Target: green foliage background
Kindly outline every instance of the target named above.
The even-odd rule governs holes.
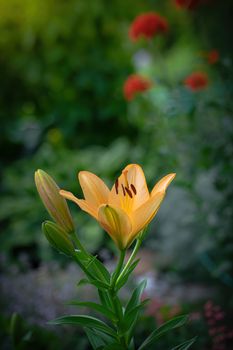
[[[232,236],[232,211],[231,206],[233,194],[232,181],[233,128],[232,119],[232,52],[230,47],[232,27],[231,18],[232,2],[216,0],[193,11],[178,10],[172,1],[150,0],[146,1],[100,0],[41,1],[37,0],[0,0],[0,73],[1,77],[0,98],[1,136],[0,140],[1,200],[0,214],[1,232],[1,254],[9,265],[17,263],[20,252],[27,252],[34,267],[43,261],[54,259],[54,254],[40,233],[40,223],[47,216],[35,190],[33,175],[36,168],[42,168],[55,178],[61,187],[82,195],[75,174],[84,169],[95,172],[110,184],[123,166],[130,162],[136,162],[142,164],[151,187],[162,176],[169,172],[176,171],[177,177],[145,244],[161,256],[159,268],[163,271],[174,271],[186,280],[208,281],[224,295],[230,295],[233,287],[232,266],[233,243]],[[145,11],[158,11],[168,19],[170,28],[166,37],[154,39],[152,44],[142,40],[138,43],[131,43],[128,37],[128,28],[135,16]],[[81,237],[90,250],[97,252],[103,246],[112,248],[110,241],[97,224],[71,205],[72,211]],[[128,104],[123,98],[122,87],[126,77],[135,71],[146,76],[154,82],[153,88]],[[208,89],[195,93],[188,91],[183,85],[184,78],[194,70],[203,70],[208,73],[210,82]],[[217,47],[220,53],[220,61],[211,67],[200,53]]]

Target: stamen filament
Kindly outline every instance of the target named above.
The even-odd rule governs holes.
[[[126,187],[129,187],[127,176],[128,171],[127,170],[123,172],[123,174],[125,178]]]

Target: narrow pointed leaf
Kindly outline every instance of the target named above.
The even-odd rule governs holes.
[[[103,350],[118,350],[122,349],[121,345],[120,345],[116,343],[117,344],[110,344],[104,347]]]
[[[101,331],[115,338],[115,334],[114,330],[102,321],[101,321],[96,318],[90,316],[84,315],[68,315],[70,316],[66,316],[60,317],[52,321],[48,322],[49,324],[60,325],[64,324],[81,325],[81,326],[96,329]]]
[[[145,280],[141,282],[133,292],[133,293],[126,307],[124,315],[127,318],[128,315],[130,315],[131,311],[135,309],[134,317],[132,318],[130,323],[128,323],[128,340],[131,340],[133,336],[134,326],[135,328],[139,315],[139,310],[140,308],[137,309],[137,306],[140,305],[140,299],[143,291],[146,286],[146,282]],[[127,322],[123,321],[123,327],[125,327],[126,323]]]
[[[144,289],[145,289],[146,285],[146,280],[143,280],[135,289],[129,301],[126,306],[125,313],[126,314],[127,314],[136,306],[140,303],[140,299]]]
[[[134,331],[134,329],[138,320],[140,314],[140,310],[149,300],[148,298],[141,303],[133,308],[129,313],[125,314],[125,318],[122,326],[125,331],[127,331],[128,337],[129,342],[130,340],[133,341]]]
[[[89,341],[94,350],[95,350],[99,349],[105,345],[101,338],[93,331],[88,328],[84,328],[85,331],[87,335]]]
[[[89,283],[95,286],[96,286],[97,289],[105,290],[109,290],[110,285],[105,283],[106,282],[99,281],[101,280],[95,280],[93,279],[89,281]]]
[[[93,285],[97,287],[97,289],[106,290],[110,289],[109,288],[109,285],[99,280],[95,280],[90,278],[89,280],[84,278],[80,280],[77,284],[78,287],[81,286],[89,284],[89,285]]]
[[[99,261],[101,260],[96,259],[93,264],[96,271],[97,270],[99,273],[99,275],[102,275],[103,280],[108,283],[110,282],[110,278],[111,278],[110,274],[106,268],[102,263],[102,262]]]
[[[193,338],[184,342],[183,343],[176,346],[171,349],[172,350],[185,350],[189,349],[192,344],[196,341],[196,337]]]
[[[101,338],[105,345],[115,343],[115,339],[114,339],[109,335],[99,330],[94,329],[96,330],[90,329],[93,331],[100,337],[98,338]]]
[[[77,287],[85,285],[90,284],[89,280],[85,278],[83,278],[77,283]]]
[[[99,289],[98,292],[101,303],[108,309],[112,309],[112,303],[107,292]]]
[[[172,329],[174,329],[183,325],[187,322],[188,318],[188,316],[186,315],[181,315],[183,316],[179,316],[172,319],[162,325],[150,334],[147,338],[139,348],[138,350],[148,349],[146,348],[153,343],[156,340],[162,336],[167,332]]]
[[[72,301],[68,303],[70,304],[68,305],[73,305],[82,307],[86,307],[94,310],[100,313],[106,317],[113,321],[116,321],[117,319],[115,315],[112,311],[109,310],[105,307],[99,304],[92,302],[82,302]]]
[[[139,311],[148,303],[149,299],[146,299],[138,305],[133,308],[127,313],[124,314],[123,324],[123,328],[128,331],[129,325],[132,325],[134,320],[137,319]]]
[[[83,265],[84,265],[87,270],[103,282],[108,283],[110,282],[110,274],[103,264],[98,260],[97,256],[94,256],[89,253],[84,252],[79,250],[76,250],[76,255]]]

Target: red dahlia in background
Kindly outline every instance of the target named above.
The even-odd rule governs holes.
[[[209,64],[214,64],[218,62],[219,60],[219,56],[220,56],[218,51],[216,50],[212,50],[208,52],[207,55],[207,60]]]
[[[198,91],[204,89],[208,84],[208,77],[206,73],[199,71],[201,72],[194,72],[187,77],[186,78],[184,81],[185,86],[193,91]]]
[[[167,32],[168,28],[168,24],[165,18],[164,18],[157,13],[153,12],[148,12],[150,13],[146,13],[142,14],[135,18],[130,27],[129,34],[129,38],[130,36],[131,40],[135,41],[141,37],[145,37],[145,38],[149,39],[155,36],[155,35]]]
[[[123,90],[125,99],[129,101],[133,99],[138,92],[143,92],[148,90],[152,85],[152,84],[150,81],[140,75],[134,74],[128,77],[124,84]]]
[[[189,9],[191,10],[196,8],[199,5],[204,4],[209,2],[211,0],[175,0],[176,5],[179,7]]]
[[[175,0],[176,5],[179,7],[183,8],[192,9],[196,7],[201,3],[201,0]]]

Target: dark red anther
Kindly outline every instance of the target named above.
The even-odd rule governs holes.
[[[121,184],[122,189],[124,196],[126,195],[125,190],[123,185]]]
[[[135,186],[132,184],[130,185],[132,190],[135,195],[137,194],[137,192]]]
[[[125,186],[125,190],[130,197],[131,199],[133,197],[131,191],[126,187]]]
[[[118,190],[119,182],[118,177],[115,182],[115,186],[116,194],[118,194]]]

